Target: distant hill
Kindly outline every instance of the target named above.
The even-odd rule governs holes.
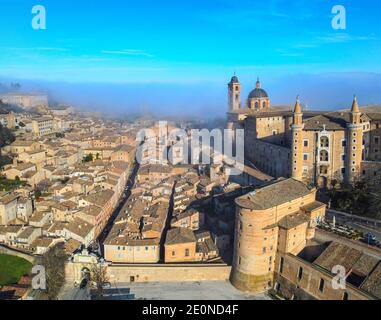
[[[371,113],[381,113],[381,105],[369,105],[371,106],[366,106],[361,108],[361,111]]]

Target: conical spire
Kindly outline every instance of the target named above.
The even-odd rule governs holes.
[[[299,94],[296,99],[296,105],[295,103],[294,113],[298,114],[302,113],[302,108],[300,103]]]
[[[360,111],[358,103],[357,97],[358,96],[354,95],[354,98],[351,110],[352,113],[359,113]]]

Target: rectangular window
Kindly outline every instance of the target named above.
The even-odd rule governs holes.
[[[185,256],[188,257],[189,257],[190,254],[189,249],[185,249]]]
[[[285,258],[281,257],[280,262],[279,273],[283,273],[284,263],[284,259]]]
[[[308,147],[309,145],[309,140],[303,140],[304,146],[304,147]]]
[[[308,156],[310,156],[306,153],[303,154],[303,159],[304,161],[308,161]]]
[[[325,282],[324,279],[320,279],[319,287],[319,291],[322,292],[324,291]]]
[[[298,276],[298,281],[300,281],[302,279],[303,275],[303,268],[301,267],[299,267],[298,273],[297,278]]]
[[[379,137],[375,137],[374,142],[376,143],[374,144],[379,144],[380,140],[380,138]]]
[[[347,143],[346,145],[346,140],[342,140],[342,147],[346,147]]]
[[[176,253],[174,252],[176,251],[172,251],[172,256],[175,256]]]

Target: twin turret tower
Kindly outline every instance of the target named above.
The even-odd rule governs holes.
[[[335,145],[333,138],[334,132],[323,123],[315,138],[316,142],[315,182],[320,183],[318,182],[336,174],[332,168],[332,162],[339,161],[345,159],[344,166],[341,173],[345,182],[353,184],[360,175],[363,150],[363,125],[361,122],[361,114],[358,103],[357,98],[354,97],[349,117],[349,121],[346,126],[344,140],[341,146]],[[305,125],[303,119],[303,113],[300,101],[298,96],[293,113],[293,122],[291,128],[292,137],[291,146],[291,162],[290,167],[291,177],[300,181],[307,180],[305,169],[306,167],[308,172],[309,164],[307,159],[311,156],[311,150],[308,149],[312,139],[311,133],[305,130]],[[335,158],[338,152],[332,148],[344,148],[343,153],[340,159]]]

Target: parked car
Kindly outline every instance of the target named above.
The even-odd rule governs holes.
[[[111,289],[111,287],[112,287],[110,282],[106,282],[102,285],[102,289]]]

